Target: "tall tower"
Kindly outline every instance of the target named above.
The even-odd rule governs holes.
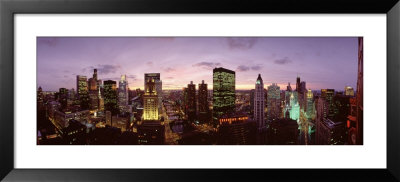
[[[296,84],[296,91],[300,92],[299,91],[301,86],[300,83],[301,85],[300,79],[299,75],[298,77],[297,75]]]
[[[188,83],[188,91],[187,95],[188,99],[188,120],[190,121],[194,121],[196,118],[196,108],[197,104],[196,99],[196,92],[195,83],[194,85],[192,80],[189,85]]]
[[[306,111],[308,119],[310,119],[314,113],[314,109],[313,94],[311,90],[309,89],[307,93],[307,106]]]
[[[119,103],[119,108],[121,112],[125,112],[127,108],[128,104],[128,83],[126,79],[126,75],[121,75],[121,78],[119,82],[118,95]]]
[[[160,78],[160,73],[145,73],[144,78],[144,82],[145,87],[144,89],[146,92],[147,85],[146,87],[147,81],[145,81],[150,79],[150,78],[154,79],[155,85],[155,89],[157,93],[158,97],[158,107],[159,111],[161,111],[162,105],[162,82]]]
[[[98,80],[97,73],[97,69],[94,69],[93,78],[93,79],[97,81]]]
[[[116,81],[111,80],[107,80],[105,81],[104,82],[104,106],[106,111],[110,111],[112,114],[113,115],[118,114],[119,111],[117,103],[117,94]]]
[[[280,108],[280,88],[276,83],[272,83],[272,85],[268,86],[267,103],[267,116],[268,120],[278,119],[279,118],[281,114]]]
[[[201,81],[203,82],[199,84],[198,97],[198,104],[199,120],[203,122],[209,122],[210,118],[208,116],[207,118],[209,112],[208,101],[208,90],[207,86],[208,86],[205,82],[204,84],[204,80]]]
[[[90,107],[91,109],[95,110],[99,109],[98,108],[99,103],[98,96],[97,92],[98,90],[99,85],[98,87],[97,73],[97,69],[94,69],[94,73],[92,78],[89,79],[88,84],[89,89]]]
[[[214,126],[217,126],[219,124],[218,120],[224,115],[233,114],[235,111],[235,72],[231,70],[229,70],[221,67],[219,68],[214,68],[213,71],[213,118]]]
[[[257,79],[256,81],[254,93],[254,117],[253,117],[257,124],[257,127],[259,131],[263,130],[265,127],[265,101],[264,86],[263,81],[260,74],[259,74]]]
[[[81,109],[89,109],[90,102],[89,98],[88,87],[87,77],[85,76],[77,75],[77,90],[78,96],[80,103]]]
[[[158,97],[156,87],[155,79],[150,77],[147,77],[146,83],[145,86],[145,92],[143,96],[144,107],[143,116],[144,121],[154,121],[158,120]]]
[[[81,96],[88,93],[88,88],[87,77],[85,76],[77,75],[77,91],[78,97],[82,97]]]

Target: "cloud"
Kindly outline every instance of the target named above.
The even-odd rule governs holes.
[[[91,72],[94,70],[92,69],[97,69],[98,73],[101,74],[108,75],[106,74],[115,73],[121,68],[119,65],[108,65],[110,64],[100,65],[100,64],[95,67],[91,66],[86,68],[83,68],[82,71],[84,72],[88,71]]]
[[[250,68],[255,71],[261,70],[262,66],[261,68],[261,65],[255,65]]]
[[[239,65],[236,70],[236,71],[241,72],[243,72],[251,70],[256,71],[261,70],[262,66],[261,68],[261,65],[246,66],[247,65]]]
[[[148,66],[152,66],[153,64],[154,63],[150,61],[146,63]]]
[[[244,50],[251,49],[256,43],[258,39],[256,38],[228,38],[227,41],[228,45],[230,49],[240,49]]]
[[[221,63],[205,62],[200,62],[198,63],[193,65],[193,67],[201,67],[205,69],[214,69],[216,67],[221,66]]]
[[[165,78],[167,79],[174,79],[174,77],[170,76],[168,77]]]
[[[241,72],[247,71],[250,70],[250,67],[243,65],[241,65],[237,67],[236,71]]]
[[[165,68],[164,71],[167,72],[172,72],[177,71],[173,68],[169,67],[167,68]]]
[[[277,64],[281,65],[288,64],[292,62],[288,57],[283,57],[285,58],[275,60],[274,63]]]

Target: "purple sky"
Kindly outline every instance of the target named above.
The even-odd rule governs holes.
[[[236,89],[253,89],[259,72],[264,80],[265,88],[272,83],[277,83],[284,90],[288,82],[295,88],[296,75],[300,76],[302,81],[306,81],[307,89],[331,88],[342,91],[346,85],[356,88],[358,46],[356,37],[330,38],[307,37],[297,38],[293,37],[283,38],[232,38],[218,37],[176,38],[171,37],[157,38],[112,37],[106,38],[63,37],[59,38],[47,38],[37,38],[37,75],[37,84],[47,91],[55,91],[62,87],[70,89],[76,87],[76,75],[86,75],[89,79],[93,73],[93,68],[98,68],[98,78],[104,80],[110,79],[118,81],[122,74],[127,74],[130,89],[143,88],[144,73],[159,72],[163,83],[163,89],[180,89],[192,81],[197,84],[204,80],[212,89],[212,68],[217,67],[222,67],[236,71]]]

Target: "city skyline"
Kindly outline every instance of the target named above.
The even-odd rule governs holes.
[[[37,85],[42,87],[46,91],[56,91],[60,88],[75,89],[76,75],[91,76],[93,69],[97,69],[99,80],[113,80],[118,81],[122,75],[126,75],[130,89],[144,88],[144,80],[142,74],[147,73],[159,73],[163,82],[163,90],[181,89],[192,81],[197,85],[203,80],[209,85],[208,89],[212,91],[212,70],[216,67],[223,67],[236,71],[236,90],[252,90],[258,74],[262,75],[264,82],[265,88],[273,83],[277,83],[281,90],[285,89],[288,82],[294,87],[296,77],[300,76],[302,80],[307,82],[307,87],[313,90],[328,88],[343,90],[346,85],[356,88],[357,74],[357,61],[358,51],[357,37],[327,38],[320,37],[302,38],[282,38],[278,37],[236,38],[214,37],[200,38],[176,37],[124,38],[77,38],[67,37],[63,38],[39,37],[37,41],[38,64],[37,73],[38,80]]]

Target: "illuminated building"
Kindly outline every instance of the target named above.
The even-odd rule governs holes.
[[[265,129],[265,105],[265,101],[264,86],[263,81],[260,74],[259,74],[257,79],[256,82],[254,92],[254,116],[253,118],[254,120],[257,124],[257,128],[259,131]]]
[[[160,78],[160,73],[145,73],[144,78],[145,85],[144,89],[145,91],[147,87],[146,84],[146,80],[153,79],[154,79],[155,85],[155,89],[157,93],[158,99],[158,103],[159,111],[161,111],[162,103],[162,97],[163,99],[162,90],[162,82]]]
[[[330,117],[330,118],[334,116],[334,104],[333,99],[335,91],[334,89],[321,89],[321,96],[325,101],[327,103],[328,111],[327,113],[324,113],[328,115],[324,117]]]
[[[309,89],[307,93],[307,97],[306,95],[307,100],[306,111],[308,118],[309,119],[311,119],[314,114],[315,111],[314,108],[313,94],[311,90]]]
[[[267,105],[267,116],[268,120],[273,120],[279,118],[281,114],[280,107],[280,88],[276,83],[272,83],[272,85],[268,86]]]
[[[187,97],[188,111],[187,113],[189,122],[190,121],[194,121],[196,118],[196,105],[197,107],[196,98],[196,91],[195,84],[191,81],[187,88]]]
[[[346,86],[345,89],[345,95],[348,96],[354,96],[354,89],[351,87],[350,86]]]
[[[116,81],[111,80],[107,80],[105,81],[104,82],[104,109],[111,112],[113,116],[119,113],[119,111],[117,103],[117,94]]]
[[[86,76],[77,75],[77,89],[78,97],[80,97],[82,95],[87,94],[88,91],[87,78]]]
[[[356,144],[361,145],[363,144],[363,37],[359,37],[358,40],[358,69],[357,88],[357,97],[356,95],[357,103],[357,117],[356,115],[357,123],[357,127],[356,125],[357,133],[357,139]]]
[[[290,119],[298,121],[298,120],[300,117],[300,107],[298,101],[297,102],[294,96],[293,92],[292,91],[290,98],[290,109],[289,114],[290,112]]]
[[[94,73],[92,78],[89,79],[88,84],[89,90],[90,108],[93,110],[97,110],[99,105],[98,90],[97,70],[98,69],[94,69]]]
[[[151,121],[158,120],[158,97],[157,92],[155,86],[155,79],[150,77],[148,77],[146,81],[145,87],[146,89],[144,94],[143,97],[144,106],[143,117],[145,121]]]
[[[119,103],[118,101],[120,112],[127,112],[128,100],[128,83],[126,79],[126,75],[122,75],[120,80],[119,83],[118,91],[118,95]]]
[[[204,84],[204,80],[201,81],[203,82],[199,84],[198,97],[198,104],[199,120],[203,122],[209,122],[210,119],[209,114],[208,96],[208,90],[207,86],[208,86],[205,82]]]
[[[85,76],[77,75],[77,92],[80,103],[80,105],[82,109],[88,109],[90,104],[89,101],[88,85],[87,81],[87,77]]]
[[[99,100],[98,105],[99,103],[98,108],[100,111],[104,111],[104,98],[102,97],[100,88],[99,86],[98,93],[98,102]]]
[[[214,126],[218,125],[218,121],[221,116],[225,114],[235,113],[235,72],[221,67],[213,69],[213,116]]]
[[[68,127],[70,123],[69,124],[70,120],[75,120],[79,122],[85,123],[89,121],[89,117],[90,113],[89,110],[82,110],[84,111],[79,111],[75,112],[67,111],[66,112],[62,111],[55,111],[54,114],[54,123],[55,123],[57,128],[59,128],[59,129]]]
[[[242,144],[249,145],[256,144],[256,133],[257,129],[256,123],[252,121],[246,116],[240,116],[226,117],[222,116],[224,117],[219,118],[218,140],[218,144],[233,145],[237,145]]]

